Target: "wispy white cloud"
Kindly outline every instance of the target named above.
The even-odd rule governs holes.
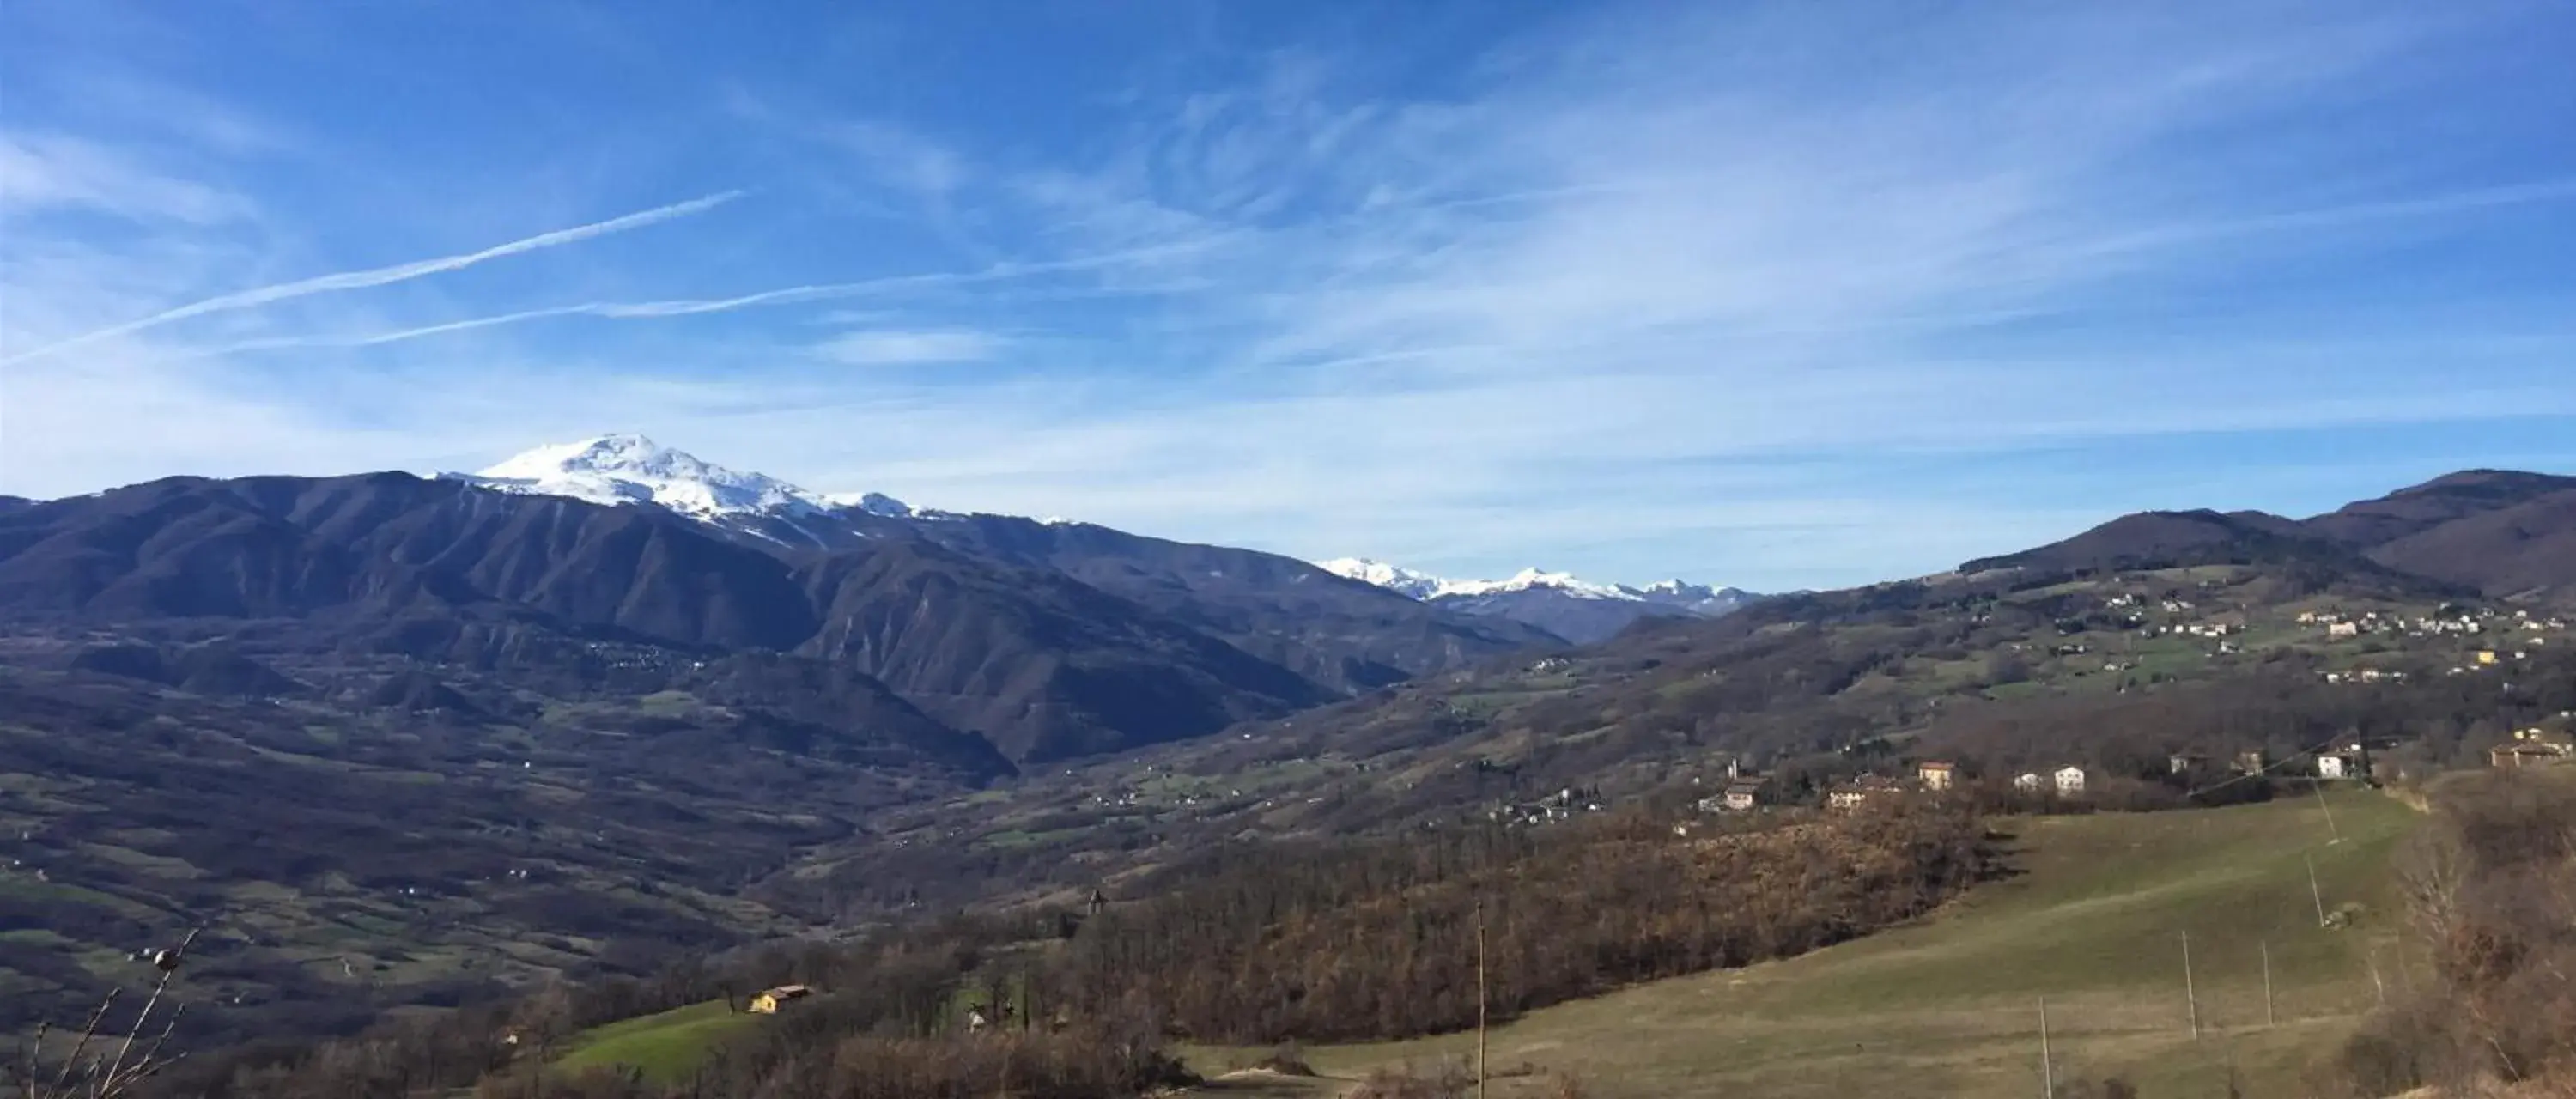
[[[547,232],[470,252],[364,270],[331,274],[221,295],[175,307],[143,318],[74,336],[0,360],[0,366],[17,363],[115,336],[127,335],[200,316],[258,307],[315,295],[379,287],[471,267],[489,261],[580,242],[700,213],[740,197],[744,192],[729,191],[578,226]]]
[[[812,131],[818,139],[855,154],[870,173],[891,184],[932,200],[943,200],[961,185],[968,169],[963,157],[951,148],[901,126],[878,119],[821,124]]]
[[[22,216],[48,210],[87,209],[139,221],[165,220],[207,225],[248,216],[255,209],[248,198],[143,165],[126,153],[92,141],[63,134],[0,132],[0,217]]]
[[[956,330],[938,331],[873,330],[844,333],[824,341],[814,347],[815,354],[826,360],[849,365],[897,365],[985,361],[997,357],[1010,345],[1008,340],[990,333]]]

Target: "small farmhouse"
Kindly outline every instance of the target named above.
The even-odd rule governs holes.
[[[761,1014],[776,1014],[784,1004],[805,998],[812,994],[812,988],[804,985],[784,985],[765,990],[752,998],[748,1011]]]
[[[1733,811],[1748,811],[1758,807],[1761,799],[1761,783],[1749,780],[1740,780],[1729,783],[1721,796],[1721,804],[1725,809]]]
[[[2014,779],[2014,788],[2021,791],[2039,791],[2047,784],[2047,777],[2035,772],[2021,774]]]
[[[2056,792],[2062,796],[2078,796],[2085,792],[2086,775],[2083,768],[2069,765],[2056,770],[2052,776]]]
[[[2323,753],[2316,757],[2316,771],[2320,778],[2339,779],[2360,777],[2361,764],[2357,758],[2343,753]]]
[[[1936,791],[1944,791],[1952,789],[1956,774],[1956,764],[1946,761],[1925,761],[1918,766],[1917,776],[1924,788]]]

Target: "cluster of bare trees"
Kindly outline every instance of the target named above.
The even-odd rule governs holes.
[[[1392,1037],[1472,1027],[1479,1013],[1477,931],[1485,932],[1485,1002],[1497,1018],[1636,981],[1798,953],[1916,915],[1969,886],[1984,866],[1982,822],[1960,801],[1918,801],[1825,820],[1676,836],[1670,820],[1621,815],[1558,830],[1452,830],[1403,839],[1234,850],[1170,872],[1143,898],[1096,913],[1042,910],[928,921],[847,945],[787,944],[670,966],[656,976],[553,985],[514,1000],[389,1021],[357,1036],[298,1048],[224,1050],[159,1079],[149,1095],[213,1099],[385,1099],[474,1088],[485,1099],[905,1099],[1003,1093],[1069,1099],[1130,1095],[1180,1074],[1163,1045],[1174,1035],[1242,1041]],[[822,992],[718,1047],[692,1079],[673,1084],[608,1071],[572,1076],[549,1067],[583,1028],[786,983],[810,984]],[[21,1089],[37,1099],[104,1099],[128,1092]],[[139,1060],[159,1069],[146,1034]],[[967,1026],[970,1003],[991,1025]]]
[[[2438,981],[2394,1003],[2349,1043],[2327,1087],[2337,1094],[2380,1097],[2427,1085],[2443,1086],[2448,1094],[2576,1095],[2576,919],[2576,775],[2545,769],[2455,776],[2433,788],[2433,819],[2399,854],[2411,935],[2432,960]]]
[[[1044,957],[1022,950],[1018,961],[1000,960],[1012,947],[1063,937],[1063,914],[1042,911],[931,920],[852,944],[786,943],[670,965],[654,976],[552,984],[516,999],[384,1022],[357,1036],[308,1046],[226,1050],[164,1080],[153,1095],[199,1099],[398,1099],[468,1090],[495,1099],[930,1099],[993,1094],[1071,1099],[1130,1096],[1179,1072],[1163,1051],[1160,1017],[1131,1004],[1074,1017],[1049,1009],[1033,967]],[[551,1067],[581,1030],[717,998],[739,1008],[759,989],[782,984],[807,984],[823,992],[721,1044],[689,1080],[656,1083],[609,1069],[570,1073]],[[1010,1005],[999,1024],[979,1033],[963,1025],[960,1004]]]
[[[1983,829],[1977,817],[1955,802],[1890,804],[1846,817],[1709,838],[1675,836],[1670,824],[1635,818],[1544,834],[1482,830],[1234,863],[1150,900],[1114,909],[1083,928],[1054,976],[1062,998],[1084,1013],[1139,999],[1167,1012],[1176,1029],[1193,1037],[1239,1043],[1403,1037],[1473,1027],[1478,1007],[1475,938],[1480,923],[1487,936],[1489,1005],[1501,1017],[1634,982],[1796,954],[1919,914],[1968,886],[1980,872]]]

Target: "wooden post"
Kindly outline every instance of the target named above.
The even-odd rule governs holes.
[[[2375,947],[2365,944],[2365,962],[2374,985],[2379,1005],[2385,1007],[2387,1003],[2386,990],[2375,960]]]
[[[2048,1016],[2044,996],[2039,998],[2040,1025],[2040,1035],[2045,1099],[2054,1099],[2053,1063],[2050,1051]]]
[[[2274,1008],[2273,987],[2268,957],[2268,941],[2260,944],[2265,1003],[2266,1027],[2269,1028],[2275,1025],[2276,1020]]]
[[[2317,914],[2318,922],[2321,928],[2327,925],[2326,912],[2323,906],[2321,892],[2314,870],[2312,857],[2303,853],[2303,862],[2305,863]]]
[[[2183,962],[2186,986],[2186,993],[2192,1038],[2196,1041],[2200,1038],[2200,1023],[2189,955],[2188,932],[2181,932]]]
[[[1489,1074],[1487,1058],[1487,981],[1486,940],[1483,903],[1480,898],[1476,911],[1478,1004],[1476,1076],[1478,1099],[1485,1099]]]

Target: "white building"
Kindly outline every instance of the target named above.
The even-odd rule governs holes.
[[[2056,792],[2061,795],[2071,796],[2083,794],[2085,787],[2085,772],[2081,767],[2067,766],[2054,771],[2053,778]]]

